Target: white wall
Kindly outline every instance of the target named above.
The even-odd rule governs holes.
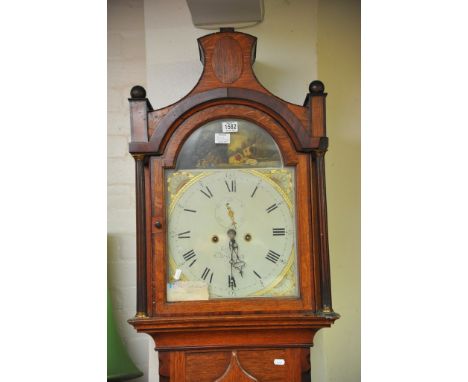
[[[107,151],[108,163],[108,284],[113,301],[116,320],[122,338],[136,364],[146,375],[136,381],[156,381],[157,360],[152,339],[145,334],[138,334],[126,321],[135,314],[136,300],[136,253],[135,220],[134,169],[134,160],[128,153],[128,143],[130,135],[128,98],[130,89],[133,85],[146,83],[145,41],[143,0],[110,0],[108,4],[108,146]],[[153,378],[147,378],[152,374]]]
[[[316,46],[317,34],[317,0],[265,0],[265,17],[263,22],[253,27],[238,30],[257,36],[257,56],[254,68],[259,80],[272,92],[285,100],[302,105],[310,81],[316,78],[317,68]],[[166,106],[178,100],[187,94],[197,82],[202,70],[196,38],[215,31],[197,29],[192,24],[189,11],[185,0],[145,0],[146,55],[147,71],[147,92],[154,108]]]
[[[319,331],[312,352],[312,382],[357,382],[359,378],[359,120],[359,91],[355,87],[359,80],[359,63],[356,64],[356,39],[357,1],[329,0],[265,0],[265,21],[259,25],[241,30],[258,37],[257,56],[254,68],[258,78],[271,92],[290,102],[302,104],[310,81],[318,78],[323,80],[330,94],[328,101],[328,133],[331,139],[330,150],[327,156],[327,179],[330,227],[331,268],[334,308],[344,316],[332,328]],[[155,108],[163,107],[180,99],[196,84],[202,68],[198,55],[197,38],[211,32],[193,28],[185,0],[109,0],[109,145],[108,149],[109,215],[109,280],[122,335],[138,365],[145,373],[141,381],[157,382],[157,359],[149,336],[136,334],[126,320],[135,314],[135,258],[134,179],[133,160],[127,153],[126,143],[130,132],[127,97],[132,85],[141,84],[146,87],[149,98]],[[341,220],[342,212],[346,217],[346,221]]]
[[[326,158],[327,191],[333,303],[334,309],[342,315],[331,330],[322,331],[317,343],[323,343],[322,351],[325,360],[324,377],[326,382],[360,382],[360,189],[360,7],[359,0],[323,0],[319,2],[318,35],[318,76],[324,81],[328,94],[327,101],[327,134],[330,139],[330,146]]]

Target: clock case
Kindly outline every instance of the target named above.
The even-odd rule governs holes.
[[[328,146],[325,122],[325,100],[324,85],[318,80],[310,84],[303,106],[289,103],[273,95],[258,82],[252,69],[256,51],[256,37],[225,28],[218,32],[201,37],[198,41],[203,71],[199,81],[189,94],[179,101],[162,109],[154,110],[146,96],[146,90],[140,86],[132,87],[130,100],[131,138],[129,150],[135,160],[136,182],[137,286],[137,315],[128,321],[139,331],[153,336],[159,354],[161,380],[182,381],[203,381],[197,371],[197,365],[203,368],[207,379],[223,381],[234,380],[281,380],[279,370],[286,373],[288,381],[299,380],[309,373],[308,353],[315,334],[320,328],[328,327],[339,317],[332,308],[329,261],[324,157]],[[166,302],[167,272],[165,190],[165,169],[175,169],[178,154],[183,144],[193,131],[211,120],[235,118],[248,120],[265,129],[273,138],[281,151],[284,165],[296,167],[296,186],[298,275],[300,296],[296,298],[252,298],[173,302]],[[271,358],[279,350],[286,361],[286,366],[275,366]],[[256,360],[253,367],[248,365],[252,359]],[[255,373],[255,365],[262,365]]]

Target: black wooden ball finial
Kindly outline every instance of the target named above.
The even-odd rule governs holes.
[[[146,91],[143,86],[137,85],[132,88],[130,93],[131,97],[131,98],[138,99],[142,99],[146,98]]]
[[[325,86],[324,85],[321,81],[317,80],[315,80],[310,83],[309,88],[310,93],[323,93],[324,91]]]

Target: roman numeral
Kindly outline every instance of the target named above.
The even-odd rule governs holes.
[[[276,203],[272,205],[266,209],[267,213],[269,213],[278,208],[278,206]]]
[[[236,180],[231,180],[230,185],[229,184],[227,180],[225,180],[225,183],[228,190],[228,192],[236,192]]]
[[[212,273],[211,272],[210,281],[209,281],[211,285],[212,281],[214,273]]]
[[[273,236],[285,236],[285,228],[273,228],[272,230]]]
[[[205,190],[202,190],[201,188],[200,192],[202,192],[205,196],[209,198],[209,199],[213,197],[213,195],[211,191],[208,187],[209,186],[205,186]]]
[[[178,238],[181,239],[189,238],[191,237],[190,234],[191,231],[186,231],[178,234]]]
[[[198,212],[196,210],[188,209],[184,209],[184,211],[195,213]]]
[[[261,279],[261,277],[254,269],[253,272],[257,277]]]
[[[274,263],[275,264],[277,263],[280,257],[280,255],[275,252],[271,250],[269,250],[266,256],[266,259]]]
[[[258,186],[256,186],[251,195],[251,198],[253,198],[258,188]]]
[[[201,278],[204,280],[206,280],[206,279],[210,273],[211,272],[210,268],[206,267],[202,274]]]
[[[195,250],[191,250],[187,252],[182,255],[185,261],[188,261],[196,256],[195,252],[193,251]]]
[[[198,259],[194,259],[189,265],[189,267],[193,267],[192,266],[197,260]]]
[[[236,282],[234,276],[228,275],[228,286],[231,288],[235,288],[236,286]]]

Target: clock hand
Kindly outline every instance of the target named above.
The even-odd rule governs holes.
[[[229,285],[233,291],[234,288],[234,284],[233,269],[234,260],[233,262],[233,251],[232,244],[230,241],[229,245],[231,254],[230,264],[231,268],[231,275]]]
[[[230,240],[229,245],[231,257],[230,263],[231,265],[231,271],[232,273],[232,268],[234,268],[238,270],[242,278],[243,276],[243,269],[245,265],[245,262],[240,259],[238,251],[238,245],[235,239],[236,235],[236,231],[233,229],[229,229],[227,233]],[[234,260],[234,253],[236,257]]]
[[[237,224],[235,220],[235,216],[234,212],[231,208],[229,204],[230,203],[226,203],[227,212],[232,222],[232,225],[234,229],[237,229]]]

